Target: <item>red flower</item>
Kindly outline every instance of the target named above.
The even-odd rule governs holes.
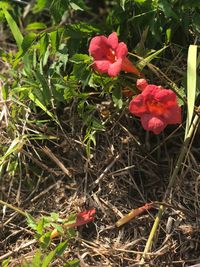
[[[76,222],[74,223],[69,224],[69,223],[64,224],[63,227],[65,229],[67,229],[83,225],[89,223],[87,222],[92,222],[94,219],[94,215],[96,212],[96,210],[95,209],[91,209],[89,210],[85,210],[81,212],[76,215]],[[51,234],[50,236],[51,238],[55,238],[55,237],[59,236],[59,233],[57,229],[54,229]]]
[[[95,209],[91,209],[89,210],[85,210],[77,214],[76,221],[75,223],[70,225],[70,226],[68,225],[69,228],[74,227],[80,226],[88,223],[89,222],[95,221],[94,220],[94,215],[96,212],[96,210]]]
[[[116,32],[114,32],[108,36],[108,38],[102,35],[94,37],[91,41],[89,47],[89,51],[90,55],[94,58],[93,68],[100,73],[107,73],[109,76],[114,77],[118,75],[121,70],[128,72],[130,72],[139,76],[140,76],[140,73],[127,57],[128,51],[126,44],[122,42],[118,43],[118,38]]]
[[[143,79],[139,79],[137,82],[137,87],[143,92],[137,96],[133,99],[131,101],[129,105],[129,109],[131,113],[141,118],[141,122],[144,129],[150,131],[154,132],[155,134],[159,134],[169,124],[181,124],[181,108],[178,106],[176,94],[170,89],[165,89],[160,86],[152,85],[154,84],[149,84]]]

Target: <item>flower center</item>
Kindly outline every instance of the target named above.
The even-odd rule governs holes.
[[[115,51],[110,48],[109,48],[107,53],[106,56],[109,61],[113,63],[117,60],[116,56]]]
[[[165,111],[165,107],[159,102],[157,102],[154,100],[150,101],[147,101],[147,105],[149,110],[149,112],[153,113],[157,115],[162,115]]]

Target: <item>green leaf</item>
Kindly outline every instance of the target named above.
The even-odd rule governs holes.
[[[28,96],[29,96],[30,99],[38,106],[48,115],[55,121],[59,124],[58,120],[57,120],[53,114],[46,108],[48,107],[45,107],[37,97],[38,96],[34,95],[31,91]]]
[[[64,266],[65,267],[79,267],[80,266],[79,262],[80,263],[79,259],[74,259],[72,260],[67,262]]]
[[[46,24],[45,24],[41,22],[35,22],[28,24],[25,29],[28,31],[29,30],[42,30],[47,28]]]
[[[29,33],[25,36],[21,45],[22,48],[24,53],[26,53],[28,49],[32,46],[33,43],[36,38],[37,35],[35,33],[31,32],[32,33]]]
[[[32,262],[31,261],[32,267],[38,266],[37,267],[41,266],[41,262],[42,252],[39,250],[35,252]]]
[[[91,61],[91,57],[86,54],[76,54],[69,60],[72,62],[77,64],[90,62]]]
[[[73,2],[70,3],[71,8],[75,10],[75,11],[78,10],[83,11],[83,10],[80,6]]]
[[[55,257],[56,251],[56,250],[52,251],[43,259],[43,261],[42,266],[40,267],[48,267],[50,263],[53,259]]]
[[[114,104],[114,105],[120,109],[122,108],[123,104],[121,90],[119,87],[115,87],[114,91],[113,89],[112,97]]]
[[[169,18],[170,17],[175,18],[173,19],[179,20],[179,18],[175,12],[174,12],[172,8],[172,4],[170,3],[166,0],[161,0],[163,1],[160,1],[158,5],[165,15],[165,16]]]
[[[168,47],[166,46],[164,46],[164,47],[157,51],[156,51],[150,55],[145,58],[142,59],[137,65],[141,71],[146,65],[147,65],[163,51]]]
[[[195,101],[196,89],[197,75],[196,70],[197,72],[197,45],[190,45],[188,50],[187,69],[187,109],[188,107],[187,114],[186,124],[185,137],[186,137],[190,128],[194,111]]]
[[[43,218],[38,222],[37,229],[36,230],[39,235],[42,235],[43,234],[44,224],[44,218]]]
[[[37,223],[35,219],[29,214],[26,212],[27,222],[28,226],[34,230],[38,229],[37,228]]]
[[[61,243],[56,247],[56,255],[61,256],[64,252],[66,249],[68,245],[68,241],[65,241]]]
[[[125,11],[125,6],[126,0],[120,0],[120,4],[121,8]]]
[[[19,49],[20,49],[23,41],[23,37],[18,26],[17,25],[15,21],[12,17],[7,10],[4,9],[3,11],[8,24],[15,40]]]
[[[2,263],[1,267],[7,267],[10,261],[10,258],[7,259],[2,262]]]
[[[41,11],[47,6],[48,2],[51,2],[48,0],[36,0],[36,2],[33,8],[33,12],[35,12],[36,13]]]

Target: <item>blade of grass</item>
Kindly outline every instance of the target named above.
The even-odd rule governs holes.
[[[16,42],[19,49],[20,49],[23,41],[23,37],[20,30],[15,21],[12,17],[7,10],[4,9],[3,12],[11,31]]]
[[[188,52],[187,69],[187,110],[188,114],[187,115],[186,125],[185,136],[186,137],[188,133],[190,125],[192,121],[194,110],[195,103],[196,87],[196,78],[197,60],[197,45],[190,45],[189,48]]]

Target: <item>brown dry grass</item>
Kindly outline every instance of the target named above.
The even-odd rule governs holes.
[[[79,257],[82,266],[136,266],[139,261],[154,220],[156,209],[140,216],[120,228],[115,228],[115,222],[123,215],[127,214],[130,210],[152,201],[161,201],[168,184],[168,179],[172,170],[182,142],[182,129],[169,136],[163,136],[163,140],[158,141],[153,135],[146,137],[139,127],[135,126],[136,122],[127,114],[118,119],[109,126],[107,131],[97,135],[97,148],[92,150],[92,155],[89,161],[85,155],[85,149],[81,139],[81,135],[77,132],[73,135],[69,133],[49,132],[58,138],[58,142],[49,142],[49,152],[69,171],[70,176],[54,161],[46,158],[47,154],[38,146],[25,146],[21,152],[20,157],[26,167],[26,174],[22,177],[10,177],[5,173],[1,180],[1,194],[4,200],[27,211],[36,217],[42,214],[47,214],[51,212],[59,212],[61,218],[65,218],[71,212],[77,212],[86,207],[96,207],[97,214],[94,222],[78,230],[76,240],[70,242],[70,246],[65,255],[66,258]],[[171,207],[167,208],[161,222],[157,238],[153,244],[152,251],[149,255],[148,266],[186,266],[199,260],[200,243],[199,234],[199,187],[198,140],[195,140],[194,145],[189,151],[176,185],[173,191]],[[10,251],[14,251],[33,239],[32,233],[26,226],[25,220],[18,214],[8,209],[1,211],[2,224],[1,228],[1,256]],[[32,244],[12,254],[12,266],[19,266],[23,258],[28,259],[36,249],[37,244]],[[57,261],[50,266],[63,266]],[[39,174],[34,173],[33,167],[39,170]],[[40,155],[40,159],[35,152],[35,147]]]

